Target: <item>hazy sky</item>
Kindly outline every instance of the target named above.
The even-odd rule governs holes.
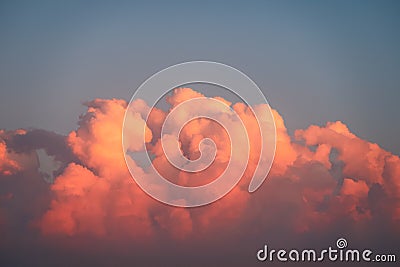
[[[398,254],[400,245],[400,156],[400,130],[398,106],[400,95],[400,1],[225,1],[166,1],[137,3],[133,1],[0,1],[0,266],[7,266],[188,266],[260,266],[255,253],[266,244],[272,248],[327,248],[343,237],[349,242],[349,248],[370,249],[377,253]],[[153,74],[171,65],[192,60],[208,60],[228,64],[244,72],[258,84],[274,109],[278,141],[273,167],[263,185],[252,195],[247,192],[248,184],[259,160],[258,149],[252,149],[244,177],[230,193],[216,203],[192,209],[175,208],[156,201],[139,188],[128,171],[123,157],[121,129],[126,103],[118,99],[129,100],[140,84]],[[220,129],[203,120],[182,130],[182,153],[191,157],[198,154],[196,140],[213,137],[221,154],[209,171],[190,175],[171,166],[161,152],[160,124],[167,113],[157,112],[147,121],[154,139],[144,147],[140,137],[141,131],[134,131],[131,140],[154,155],[152,163],[175,182],[190,181],[194,177],[210,181],[225,169],[226,158],[233,159],[233,167],[247,158],[231,156],[229,143]],[[235,110],[245,118],[252,147],[260,147],[257,129],[239,104]],[[170,93],[170,104],[192,98],[195,92],[186,88]],[[146,107],[139,103],[132,115],[139,120],[131,128],[143,127],[141,117]],[[285,124],[291,135],[298,128],[296,138],[287,136]],[[325,125],[327,121],[339,121],[320,127],[308,127],[313,124]],[[204,105],[190,107],[188,114],[196,109],[204,109]],[[27,131],[5,131],[20,128]],[[273,261],[263,266],[275,266]],[[383,149],[368,142],[378,143]]]
[[[221,62],[242,70],[252,78],[264,92],[271,105],[283,115],[289,130],[304,128],[311,124],[323,124],[327,121],[342,120],[358,135],[378,144],[390,151],[400,155],[400,127],[398,115],[398,100],[400,96],[400,33],[400,3],[396,1],[258,1],[238,3],[231,1],[227,4],[210,1],[153,2],[113,1],[108,2],[88,1],[81,3],[66,1],[0,1],[0,128],[10,129],[32,127],[67,133],[76,127],[77,118],[85,109],[82,102],[96,98],[130,98],[136,88],[149,76],[166,67],[177,63],[194,60],[208,60]]]

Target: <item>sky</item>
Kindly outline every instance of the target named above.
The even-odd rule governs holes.
[[[0,266],[166,266],[261,266],[254,255],[265,243],[275,248],[324,248],[334,245],[338,237],[346,238],[351,248],[369,248],[379,253],[399,254],[400,240],[400,126],[397,109],[400,96],[400,17],[400,4],[396,1],[177,1],[0,1]],[[232,102],[231,107],[245,123],[251,147],[247,169],[238,185],[225,197],[207,206],[196,208],[176,208],[159,203],[141,190],[128,172],[121,147],[123,117],[129,101],[137,88],[153,74],[171,65],[194,60],[206,60],[227,64],[247,74],[258,86],[267,98],[276,126],[277,142],[275,159],[265,183],[252,195],[246,190],[259,156],[258,134],[247,106]],[[170,109],[205,92],[218,92],[215,86],[188,85],[170,92],[152,112],[147,122],[143,116],[149,103],[139,101],[133,105],[134,129],[147,124],[151,141],[144,147],[133,145],[138,150],[145,149],[154,155],[153,165],[175,183],[191,185],[194,177],[204,182],[214,179],[224,169],[231,147],[218,127],[202,119],[184,128],[180,140],[185,155],[196,158],[199,139],[211,137],[220,149],[209,172],[192,176],[173,168],[161,151],[160,128]],[[269,107],[261,105],[253,107],[257,112],[266,112]],[[219,92],[225,101],[232,101],[231,97]],[[193,105],[192,110],[205,108]]]
[[[396,1],[338,1],[332,2],[310,1],[252,1],[248,3],[234,2],[228,4],[217,1],[172,1],[155,3],[128,1],[109,2],[73,1],[2,1],[0,11],[0,86],[2,95],[0,105],[0,121],[2,128],[11,129],[31,127],[51,130],[64,134],[76,127],[76,119],[84,110],[82,103],[97,97],[130,99],[133,93],[143,81],[156,72],[174,64],[194,60],[209,60],[228,64],[246,73],[258,84],[272,106],[279,109],[287,121],[289,130],[306,127],[310,124],[322,124],[329,120],[343,120],[359,135],[386,148],[396,154],[400,154],[400,127],[398,123],[397,112],[400,59],[398,49],[400,45],[398,12],[400,7]]]

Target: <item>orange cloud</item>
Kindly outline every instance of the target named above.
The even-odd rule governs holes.
[[[252,195],[247,192],[249,180],[256,167],[260,155],[259,135],[254,116],[248,107],[240,103],[229,103],[244,122],[251,144],[249,164],[238,186],[222,199],[208,206],[192,209],[180,209],[163,205],[146,195],[136,184],[129,174],[122,152],[122,123],[127,105],[126,101],[114,99],[110,100],[98,99],[87,103],[88,110],[81,118],[78,129],[69,134],[66,142],[77,162],[69,162],[50,188],[53,196],[48,209],[38,219],[38,227],[44,235],[64,235],[71,236],[90,235],[104,238],[127,237],[137,240],[151,240],[160,235],[169,236],[177,240],[202,239],[228,228],[234,231],[252,221],[252,232],[269,229],[276,225],[298,232],[307,232],[332,228],[342,217],[354,222],[370,222],[381,208],[389,221],[394,225],[400,221],[400,158],[384,150],[377,145],[358,138],[341,122],[331,122],[323,126],[311,126],[304,130],[296,130],[294,139],[288,135],[283,118],[276,110],[272,110],[277,131],[277,148],[274,162],[269,177],[260,189]],[[176,183],[192,186],[207,183],[220,175],[226,166],[231,150],[225,130],[217,124],[207,119],[193,120],[181,130],[180,143],[183,153],[193,159],[199,156],[198,145],[203,138],[212,138],[218,147],[216,159],[209,168],[197,174],[191,174],[179,171],[170,164],[163,153],[160,142],[161,127],[169,111],[153,109],[146,123],[142,116],[149,108],[144,101],[138,100],[130,112],[138,126],[146,124],[146,149],[156,155],[152,162],[158,170]],[[2,175],[18,170],[18,162],[10,160],[4,142],[0,142],[0,170]],[[188,88],[179,88],[167,100],[172,108],[183,101],[203,95]],[[132,151],[145,149],[134,137],[141,135],[132,127]],[[254,112],[265,112],[268,107],[264,105],[254,107]]]
[[[7,148],[5,143],[1,138],[0,141],[0,176],[7,176],[13,174],[19,170],[21,169],[21,168],[18,163],[18,162],[10,158],[10,154],[7,152]],[[0,139],[1,137],[1,131],[0,133]]]

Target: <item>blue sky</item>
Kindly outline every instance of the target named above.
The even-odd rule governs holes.
[[[398,1],[246,1],[240,2],[192,1],[139,2],[129,1],[81,1],[1,1],[0,6],[0,128],[7,129],[34,127],[66,133],[75,128],[78,117],[84,111],[83,102],[95,98],[123,98],[128,100],[139,85],[152,74],[170,65],[191,60],[210,60],[228,64],[246,73],[258,84],[272,106],[282,114],[290,131],[314,124],[323,124],[327,121],[341,120],[347,124],[353,132],[365,139],[375,142],[396,154],[400,154],[400,121],[398,117],[398,100],[400,96],[400,17],[400,5]]]

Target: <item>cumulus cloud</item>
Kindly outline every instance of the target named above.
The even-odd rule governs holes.
[[[195,242],[213,242],[223,238],[241,240],[257,240],[268,237],[272,240],[281,240],[280,233],[288,240],[311,235],[357,229],[361,231],[364,239],[375,238],[373,233],[382,231],[375,228],[377,224],[382,225],[399,240],[398,226],[400,219],[400,158],[375,144],[357,137],[342,121],[330,122],[323,126],[312,125],[306,129],[295,131],[294,137],[289,136],[283,118],[276,110],[272,110],[277,131],[277,147],[274,163],[267,179],[258,191],[252,194],[247,192],[249,182],[258,162],[260,153],[259,137],[254,116],[244,104],[229,102],[220,97],[216,98],[231,106],[244,122],[251,145],[249,163],[240,183],[226,196],[213,204],[193,209],[175,208],[157,202],[142,191],[131,177],[126,165],[122,151],[122,124],[127,104],[125,100],[111,99],[97,99],[86,103],[87,112],[80,117],[79,127],[66,137],[55,136],[38,131],[32,132],[21,131],[7,134],[7,138],[0,139],[0,182],[7,176],[15,175],[26,167],[28,161],[24,158],[34,149],[43,148],[64,163],[54,183],[45,187],[48,197],[41,203],[42,207],[30,219],[30,225],[46,238],[61,237],[93,237],[103,240],[130,240],[137,243],[152,242],[160,239],[187,244]],[[130,132],[133,138],[129,148],[133,151],[147,150],[154,156],[153,163],[157,170],[175,183],[190,186],[208,183],[220,175],[226,167],[231,149],[226,131],[216,123],[206,119],[194,120],[183,127],[179,137],[180,147],[184,155],[191,159],[199,157],[198,143],[205,138],[210,138],[215,142],[217,149],[216,159],[208,169],[195,174],[180,171],[170,164],[163,152],[160,141],[162,124],[170,111],[182,102],[203,95],[188,88],[180,88],[167,98],[171,110],[152,109],[148,121],[144,120],[143,115],[149,108],[144,101],[138,100],[129,112],[139,127],[146,123],[146,148],[133,137],[142,135],[132,125]],[[3,193],[1,201],[13,197],[18,188],[14,188],[14,192]],[[254,108],[255,112],[264,112],[269,107],[261,105]],[[44,135],[55,141],[48,143],[40,141]],[[5,227],[5,220],[0,214],[0,227]],[[0,211],[7,207],[2,204]]]
[[[158,231],[163,231],[179,239],[192,238],[198,234],[225,227],[226,221],[239,224],[244,220],[251,221],[262,214],[262,210],[253,208],[251,214],[242,215],[252,202],[266,203],[285,213],[286,205],[293,205],[291,220],[287,222],[294,231],[301,232],[311,231],[315,225],[324,222],[325,227],[334,226],[337,216],[344,216],[355,222],[361,220],[371,220],[374,212],[370,202],[373,197],[373,187],[379,184],[387,197],[387,215],[394,223],[398,220],[399,198],[399,158],[373,144],[356,137],[342,122],[333,122],[323,126],[311,126],[307,129],[296,131],[294,140],[287,133],[283,119],[277,111],[273,111],[277,129],[277,152],[270,176],[260,193],[253,196],[247,193],[246,187],[257,162],[259,150],[252,151],[248,168],[239,186],[218,203],[196,210],[171,208],[158,203],[143,193],[133,181],[125,165],[121,145],[121,126],[127,102],[120,100],[97,100],[87,103],[88,111],[81,119],[79,128],[68,135],[67,143],[81,164],[71,163],[56,180],[51,189],[55,196],[48,211],[42,216],[40,226],[44,234],[56,233],[70,235],[89,234],[107,236],[111,234],[128,233],[135,237],[152,237]],[[213,139],[219,149],[216,159],[210,168],[197,174],[180,171],[170,164],[162,151],[160,140],[154,137],[160,136],[160,128],[167,112],[155,110],[148,122],[148,149],[156,155],[153,162],[157,169],[175,183],[191,186],[208,183],[224,171],[230,151],[227,133],[208,119],[193,120],[183,128],[180,137],[182,152],[190,158],[198,157],[198,142],[206,137]],[[168,99],[171,109],[183,101],[200,96],[199,93],[187,88],[179,88]],[[254,117],[246,111],[246,107],[239,103],[232,106],[245,122],[251,140],[259,140],[251,136],[260,134],[254,131]],[[132,112],[138,124],[145,123],[141,115],[141,109],[149,108],[141,101]],[[279,189],[285,198],[278,197],[273,191]],[[286,195],[285,190],[292,190],[291,194]],[[338,166],[342,166],[336,175]],[[252,147],[259,147],[256,142]]]
[[[8,154],[6,150],[6,146],[4,143],[0,143],[0,160],[1,158],[0,171],[1,175],[5,176],[6,175],[10,175],[18,170],[20,167],[17,162],[9,158]]]

